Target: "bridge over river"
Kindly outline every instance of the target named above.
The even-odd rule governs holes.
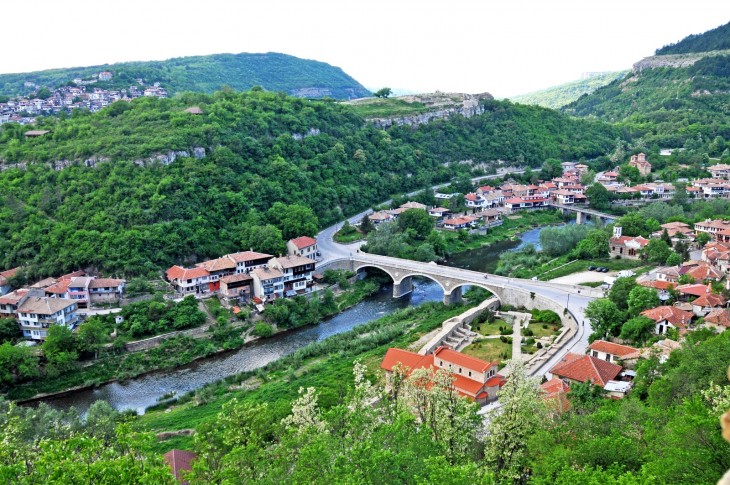
[[[544,374],[568,351],[583,353],[587,347],[590,328],[584,316],[585,307],[592,300],[603,296],[603,290],[576,285],[570,285],[506,277],[439,265],[432,262],[427,263],[364,253],[355,247],[347,255],[328,260],[320,266],[320,270],[331,269],[345,269],[357,272],[369,268],[376,268],[388,274],[393,280],[393,296],[397,298],[405,295],[413,290],[413,277],[421,277],[431,279],[440,285],[444,292],[444,304],[460,302],[463,286],[476,286],[484,288],[493,293],[504,304],[528,308],[549,309],[559,314],[568,329],[552,351],[547,353],[540,359],[536,359],[530,370],[533,375]]]

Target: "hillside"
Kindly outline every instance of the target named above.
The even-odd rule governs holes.
[[[256,54],[240,53],[175,58],[163,61],[131,62],[84,67],[57,69],[25,73],[0,75],[0,95],[26,95],[36,88],[24,85],[27,83],[53,88],[69,83],[76,78],[86,79],[101,71],[110,71],[113,76],[111,80],[94,84],[98,87],[113,89],[127,88],[141,78],[147,83],[159,82],[170,94],[186,91],[211,93],[226,86],[239,90],[247,90],[258,85],[269,91],[284,92],[293,96],[312,98],[330,97],[337,99],[348,99],[370,95],[369,91],[339,68],[322,62],[302,59],[293,56],[277,53]]]
[[[384,131],[364,122],[350,107],[329,101],[311,101],[255,90],[247,93],[221,92],[210,95],[188,93],[169,99],[145,98],[116,103],[97,113],[77,111],[69,119],[47,117],[35,128],[50,131],[38,139],[23,136],[29,128],[9,123],[0,126],[0,258],[0,268],[27,264],[36,275],[55,274],[77,267],[91,267],[121,275],[149,273],[176,262],[212,257],[246,247],[278,247],[310,209],[316,217],[314,223],[324,226],[396,194],[424,187],[470,171],[470,165],[449,163],[461,161],[520,160],[537,167],[547,158],[590,158],[606,153],[613,145],[620,132],[605,124],[576,120],[546,109],[485,100],[481,116],[436,121],[417,128],[403,126]],[[184,111],[191,106],[200,107],[202,115]]]
[[[558,109],[576,100],[581,96],[585,94],[589,94],[598,89],[626,75],[626,71],[600,73],[578,80],[551,87],[541,90],[521,95],[510,97],[510,100],[516,103],[535,105],[553,109]]]
[[[705,52],[730,49],[730,22],[702,34],[693,34],[686,37],[677,43],[668,45],[656,50],[657,55],[683,54],[690,53]]]

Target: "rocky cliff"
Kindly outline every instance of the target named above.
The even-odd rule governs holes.
[[[633,65],[633,72],[636,73],[646,69],[658,68],[662,67],[681,68],[689,67],[693,65],[702,58],[723,55],[730,55],[730,50],[713,51],[697,53],[677,54],[669,55],[658,55],[647,57],[638,62]]]
[[[492,95],[488,93],[473,94],[459,93],[445,93],[437,92],[424,94],[401,96],[396,99],[409,103],[420,103],[425,107],[423,112],[415,114],[400,116],[369,118],[367,120],[381,128],[404,125],[413,126],[424,124],[436,119],[445,119],[455,115],[460,115],[468,118],[483,113],[484,109],[481,101],[494,99]]]

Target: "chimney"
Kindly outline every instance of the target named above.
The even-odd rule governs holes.
[[[616,238],[620,238],[622,234],[622,227],[620,226],[614,226],[613,231],[613,237]]]

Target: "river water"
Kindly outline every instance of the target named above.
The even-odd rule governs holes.
[[[303,346],[352,329],[356,326],[366,323],[408,306],[415,306],[432,301],[443,301],[443,291],[437,283],[426,279],[416,279],[414,292],[399,299],[392,299],[392,284],[382,287],[379,292],[345,311],[315,326],[302,328],[248,345],[236,351],[205,359],[177,369],[153,373],[123,382],[114,382],[91,389],[74,392],[61,397],[45,399],[48,404],[59,409],[66,409],[73,406],[83,413],[97,400],[105,400],[117,410],[133,409],[141,414],[148,407],[158,403],[160,397],[174,393],[177,397],[207,384],[241,372],[255,370],[271,362],[294,352]],[[498,242],[486,247],[459,254],[444,263],[450,266],[488,272],[493,272],[500,254],[505,251],[520,249],[528,244],[532,244],[539,248],[540,227],[523,233],[519,240]]]

